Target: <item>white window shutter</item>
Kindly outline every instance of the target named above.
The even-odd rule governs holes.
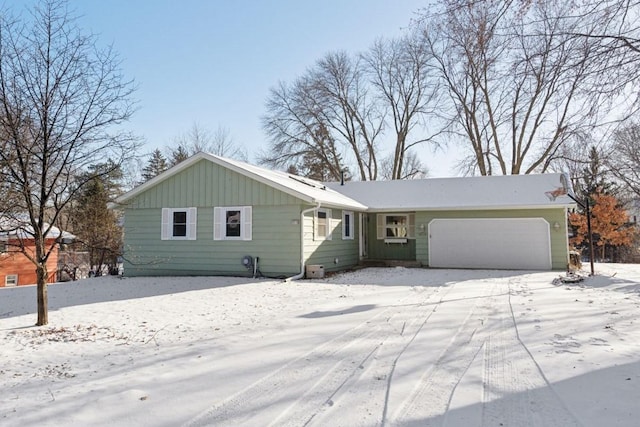
[[[315,241],[319,240],[318,229],[318,210],[317,210],[313,212],[313,238],[314,242]]]
[[[171,235],[170,231],[172,223],[170,219],[170,209],[166,208],[162,208],[161,225],[161,240],[168,240]]]
[[[412,214],[409,214],[408,222],[409,222],[408,226],[408,230],[407,234],[409,239],[415,239],[416,235],[415,230],[415,214],[411,213]]]
[[[377,214],[376,218],[377,234],[377,239],[383,239],[386,237],[385,234],[385,223],[384,225],[385,216],[382,214]]]
[[[196,227],[197,223],[197,207],[192,207],[187,209],[187,236],[188,240],[196,240],[196,235],[197,229]]]
[[[248,241],[252,240],[252,206],[246,206],[242,208],[242,239]]]
[[[222,208],[218,207],[214,207],[214,237],[213,235],[214,240],[222,240],[222,231],[223,223],[222,225],[223,217],[223,212]]]
[[[328,240],[332,240],[333,225],[332,216],[332,210],[327,208],[326,213],[327,231],[326,239]]]

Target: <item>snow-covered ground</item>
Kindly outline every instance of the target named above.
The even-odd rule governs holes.
[[[554,284],[557,272],[525,272],[371,268],[313,281],[283,282],[237,278],[131,278],[103,277],[49,286],[50,326],[35,328],[35,287],[0,289],[0,426],[133,426],[274,425],[352,426],[401,425],[492,426],[638,426],[640,410],[640,265],[596,264],[597,275],[578,284]]]

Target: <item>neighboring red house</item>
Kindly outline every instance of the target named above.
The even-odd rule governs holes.
[[[0,287],[6,287],[24,285],[32,285],[37,283],[36,270],[35,266],[22,252],[17,250],[19,242],[15,237],[8,236],[0,237]],[[54,244],[56,245],[47,262],[48,274],[48,283],[52,283],[56,281],[58,265],[58,259],[60,247],[54,242],[60,237],[60,230],[54,227],[45,242],[49,246]],[[35,245],[33,239],[21,239],[27,253],[34,253],[35,249]],[[67,233],[63,233],[64,238],[72,236]]]

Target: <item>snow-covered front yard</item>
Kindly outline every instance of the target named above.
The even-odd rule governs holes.
[[[640,265],[596,264],[597,275],[575,285],[553,283],[560,273],[371,268],[313,281],[285,282],[236,278],[97,278],[49,286],[50,326],[35,328],[35,287],[0,289],[0,426],[132,426],[275,425],[351,426],[404,425],[488,426],[638,426],[640,410]]]

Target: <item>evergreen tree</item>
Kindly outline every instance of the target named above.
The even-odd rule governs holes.
[[[171,150],[170,153],[169,163],[171,167],[176,165],[181,162],[185,160],[190,156],[189,151],[184,144],[179,144],[176,148]]]
[[[146,167],[143,168],[142,173],[143,183],[153,178],[168,169],[168,165],[167,161],[160,150],[157,149],[153,151]]]
[[[582,190],[582,197],[586,199],[588,196],[591,202],[593,200],[592,196],[598,192],[606,194],[610,194],[615,193],[615,189],[612,183],[607,180],[607,172],[605,168],[599,152],[597,148],[594,145],[589,152],[589,163],[583,170],[583,180],[584,184]]]
[[[105,265],[112,269],[117,265],[118,257],[122,252],[122,227],[120,226],[117,212],[108,208],[108,203],[113,196],[112,189],[118,186],[109,176],[105,175],[91,180],[81,192],[71,218],[72,230],[76,237],[78,242],[89,254],[90,263],[92,268],[99,272]]]

